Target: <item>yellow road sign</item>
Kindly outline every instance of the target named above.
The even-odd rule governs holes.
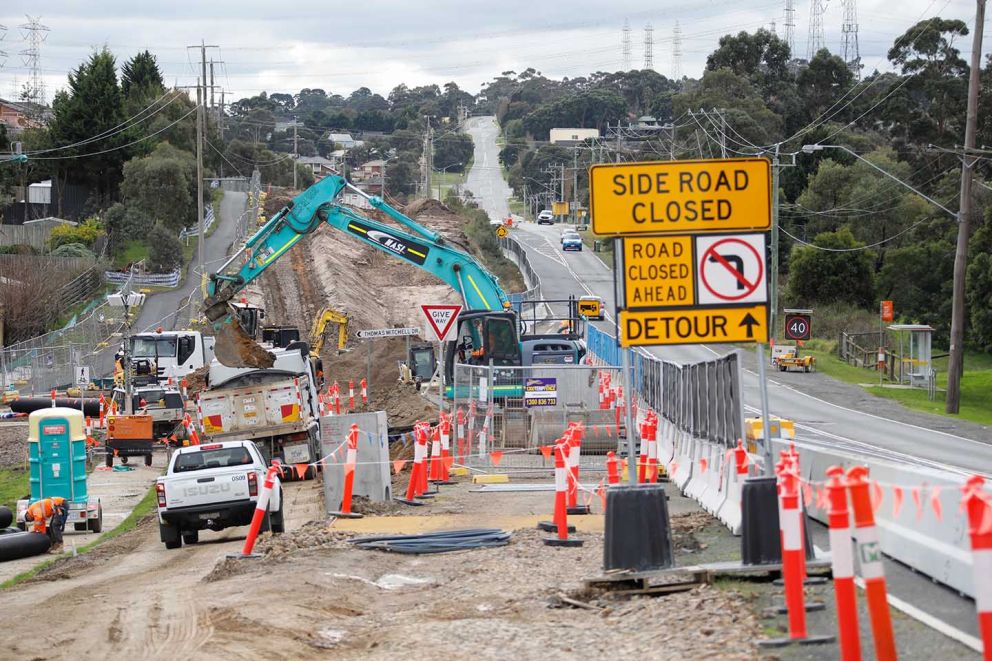
[[[507,228],[503,225],[498,225],[495,231],[497,238],[504,238],[507,236],[508,232]]]
[[[625,302],[626,309],[688,306],[694,304],[694,263],[691,236],[665,236],[661,237],[624,237],[623,242],[624,252],[623,267]]]
[[[758,306],[719,308],[714,307],[672,310],[620,310],[621,346],[650,346],[659,345],[768,342],[768,313],[766,304]]]
[[[601,301],[598,299],[579,299],[577,305],[579,314],[585,317],[600,318],[602,314],[601,307]]]
[[[552,204],[553,215],[558,216],[568,215],[570,202],[557,202],[557,201]]]
[[[770,163],[765,157],[692,161],[648,162],[593,165],[590,169],[590,206],[594,233],[606,235],[650,234],[748,230],[768,230],[771,225]]]

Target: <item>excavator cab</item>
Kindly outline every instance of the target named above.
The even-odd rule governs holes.
[[[453,396],[454,376],[455,368],[457,364],[480,366],[518,366],[522,365],[520,341],[518,335],[518,318],[513,311],[468,311],[459,314],[454,341],[447,343],[445,358],[445,391],[447,396]],[[497,372],[494,387],[494,393],[511,387],[520,380],[520,374],[508,371],[502,379]]]

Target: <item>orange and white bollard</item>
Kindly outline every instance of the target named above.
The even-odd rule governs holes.
[[[334,400],[334,410],[335,415],[341,415],[340,388],[340,386],[336,380],[333,384],[332,389]]]
[[[897,657],[897,653],[888,603],[881,548],[878,539],[878,532],[875,524],[867,478],[868,470],[865,466],[855,466],[848,471],[847,476],[854,517],[856,548],[865,589],[874,642],[876,657],[879,661],[894,661]]]
[[[264,518],[267,513],[271,493],[275,483],[276,476],[279,472],[281,467],[277,464],[273,464],[266,472],[262,488],[258,496],[254,512],[244,546],[240,554],[229,554],[228,557],[258,557],[251,554]]]
[[[51,407],[54,408],[56,407],[56,390],[53,388],[50,393],[51,399]]]
[[[557,533],[556,537],[543,539],[545,545],[556,546],[578,547],[582,545],[583,540],[568,537],[569,528],[567,520],[567,496],[569,468],[566,456],[568,441],[564,438],[558,440],[555,446],[555,484],[554,527]]]
[[[428,489],[429,485],[428,472],[428,443],[431,432],[431,427],[428,422],[424,421],[420,423],[420,435],[418,438],[418,444],[422,446],[422,463],[418,485],[418,495],[424,497],[428,497]]]
[[[347,440],[347,445],[346,458],[344,466],[344,474],[341,510],[332,514],[336,516],[347,518],[361,518],[363,515],[352,513],[351,511],[355,473],[357,465],[357,459],[359,428],[357,424],[352,424],[350,428]]]
[[[441,449],[441,483],[448,483],[449,479],[449,467],[452,462],[450,450],[451,424],[451,416],[442,410],[440,414],[439,429]]]
[[[363,406],[366,406],[368,403],[368,384],[366,378],[363,377],[360,382],[360,390],[361,398]]]
[[[579,483],[581,452],[581,441],[583,430],[578,424],[573,423],[566,434],[568,441],[568,458],[570,482],[568,492],[568,514],[583,515],[590,513],[590,507],[586,505],[578,505],[577,496],[579,489]]]
[[[658,479],[658,463],[657,432],[658,420],[657,415],[652,411],[648,411],[646,430],[647,435],[647,481],[651,483],[657,483]]]
[[[441,445],[439,427],[434,427],[431,432],[430,463],[429,480],[436,483],[441,481]]]
[[[605,392],[605,378],[603,372],[599,372],[598,384],[599,406],[600,410],[604,410],[608,408],[607,404],[607,400]]]
[[[861,656],[854,575],[854,567],[850,519],[847,501],[847,485],[844,479],[844,469],[840,466],[832,466],[825,471],[829,479],[826,485],[827,495],[829,502],[828,519],[829,525],[829,538],[837,615],[840,650],[840,658],[844,661],[860,661]]]
[[[639,450],[637,462],[637,482],[642,484],[646,482],[647,478],[648,452],[648,447],[646,429],[646,421],[639,426],[640,437],[639,442]]]
[[[607,452],[607,462],[608,484],[618,484],[620,481],[620,476],[618,468],[618,464],[614,451]]]
[[[99,397],[99,412],[98,425],[100,429],[105,429],[105,398],[102,392]]]
[[[426,436],[418,422],[414,428],[415,441],[414,446],[414,460],[407,491],[406,497],[406,501],[412,503],[417,496],[421,495],[420,487],[421,481],[421,472],[426,470],[424,465],[424,461],[427,449],[426,444]]]
[[[984,479],[979,476],[973,476],[967,480],[963,489],[964,493],[963,504],[967,510],[972,553],[972,561],[975,580],[975,601],[980,633],[983,643],[983,657],[985,661],[992,661],[992,498],[983,491]]]
[[[184,376],[180,381],[181,393],[184,399],[188,399],[188,381]]]
[[[352,378],[349,382],[349,401],[348,408],[349,412],[353,412],[355,409],[354,381]]]
[[[85,424],[84,429],[86,438],[87,436],[88,438],[91,434],[92,421],[90,416],[85,416]]]
[[[325,399],[323,393],[318,393],[319,407],[319,416],[323,417],[327,416],[328,411],[327,410]]]

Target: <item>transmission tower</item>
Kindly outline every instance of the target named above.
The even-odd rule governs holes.
[[[622,30],[622,61],[623,71],[629,71],[631,68],[631,40],[630,33],[631,31],[629,21],[625,18]]]
[[[795,13],[794,0],[786,0],[785,5],[785,39],[790,50],[790,57],[796,58],[795,49],[794,37],[795,29]]]
[[[34,18],[26,14],[28,22],[19,26],[22,31],[25,40],[28,44],[28,48],[20,52],[25,65],[29,70],[29,81],[26,85],[23,95],[24,100],[31,101],[40,105],[45,105],[45,88],[41,70],[41,60],[40,47],[47,37],[48,27],[39,23],[40,17]]]
[[[0,49],[0,69],[2,69],[6,61],[7,53]],[[6,35],[7,28],[0,24],[0,41],[2,41]]]
[[[682,71],[682,38],[680,24],[676,21],[673,31],[673,36],[672,45],[673,49],[672,56],[672,78],[676,81],[681,81],[683,76]]]
[[[859,28],[857,18],[856,0],[842,0],[844,14],[842,28],[842,46],[843,58],[854,75],[856,79],[860,79],[860,57],[858,35]]]
[[[807,60],[811,61],[817,52],[824,47],[824,38],[823,17],[825,10],[826,0],[811,0],[811,5],[807,46]]]
[[[653,60],[654,45],[653,38],[653,27],[651,23],[645,24],[644,33],[644,70],[650,70],[654,69]]]

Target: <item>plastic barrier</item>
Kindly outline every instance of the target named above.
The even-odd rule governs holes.
[[[847,503],[848,499],[846,482],[843,467],[834,466],[826,470],[829,480],[826,487],[829,504],[829,535],[841,657],[842,661],[860,661],[861,656],[854,574],[854,566],[850,518]]]
[[[268,512],[268,508],[271,492],[274,486],[276,478],[280,471],[279,463],[275,463],[267,470],[262,489],[259,494],[256,502],[256,506],[242,551],[240,555],[243,557],[251,557],[253,548],[260,530],[263,521]]]

